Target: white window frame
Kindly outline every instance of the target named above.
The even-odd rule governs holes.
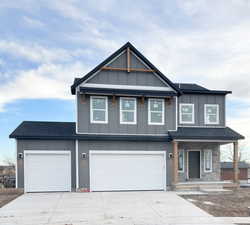
[[[91,123],[106,124],[108,123],[108,97],[106,96],[90,96],[90,121]],[[105,111],[105,120],[103,121],[97,121],[93,120],[93,110],[92,105],[94,97],[95,98],[100,98],[105,99],[105,110],[98,110],[101,111]]]
[[[120,124],[137,124],[137,100],[136,98],[128,97],[120,97]],[[134,110],[123,110],[122,107],[122,100],[134,100],[135,102],[135,106]],[[122,116],[122,112],[133,112],[134,114],[134,120],[135,121],[131,122],[122,121],[123,117]]]
[[[185,154],[184,149],[180,149],[178,152],[178,164],[179,162],[179,153],[182,152],[183,154],[183,159],[182,170],[179,169],[179,163],[178,166],[178,172],[180,173],[184,173],[185,169],[184,170],[185,164]]]
[[[194,108],[194,104],[190,103],[180,103],[179,113],[180,123],[183,124],[194,124],[194,119],[195,115]],[[192,121],[182,121],[182,106],[192,106]]]
[[[207,173],[212,172],[213,168],[213,153],[211,149],[205,149],[203,153],[203,158],[204,172]],[[206,170],[206,159],[205,155],[206,157],[206,152],[208,152],[212,155],[211,156],[210,160],[211,158],[210,163],[210,170]]]
[[[204,107],[204,120],[205,124],[212,125],[213,125],[219,124],[219,105],[217,104],[205,104]],[[217,113],[216,118],[216,122],[211,122],[207,121],[207,107],[212,107],[210,106],[215,106],[216,108]]]
[[[149,98],[148,101],[148,124],[151,125],[164,125],[165,123],[165,100],[163,99]],[[151,110],[150,107],[151,101],[153,101],[154,100],[161,101],[162,103],[162,111],[152,111],[153,112],[161,112],[162,114],[162,121],[158,123],[152,122],[151,121]]]

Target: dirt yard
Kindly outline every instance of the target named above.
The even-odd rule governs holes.
[[[186,199],[207,212],[212,215],[218,217],[246,217],[250,216],[250,207],[249,210],[250,204],[250,188],[242,188],[238,190],[234,190],[231,192],[227,192],[211,194],[203,195],[183,195],[182,197]]]
[[[22,192],[15,189],[9,188],[11,189],[0,189],[0,208],[4,206],[5,205],[19,196],[22,195]]]

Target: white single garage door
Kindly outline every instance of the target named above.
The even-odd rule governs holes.
[[[107,191],[130,190],[166,190],[166,157],[164,151],[96,151],[90,151],[90,191]]]
[[[24,151],[24,186],[25,192],[40,192],[61,191],[71,191],[71,156],[70,151]]]

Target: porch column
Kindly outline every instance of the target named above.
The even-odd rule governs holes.
[[[237,141],[232,144],[234,144],[233,155],[233,162],[234,178],[234,182],[237,183],[238,183],[238,141]]]
[[[176,184],[178,181],[178,142],[174,141],[173,144],[173,184]]]

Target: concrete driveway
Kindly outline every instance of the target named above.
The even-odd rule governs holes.
[[[0,224],[7,225],[43,225],[47,224],[54,225],[103,225],[107,224],[112,225],[145,225],[190,224],[229,224],[219,218],[213,217],[195,206],[191,203],[178,196],[173,192],[100,192],[98,193],[48,193],[26,194],[21,196],[4,207],[0,209]]]

